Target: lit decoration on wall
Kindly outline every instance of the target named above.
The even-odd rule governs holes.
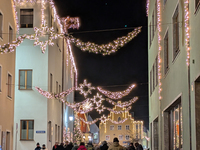
[[[115,102],[113,100],[106,98],[106,102],[107,101],[113,105],[120,107],[127,107],[131,105],[138,100],[138,97],[134,97],[134,98],[128,101],[121,103],[121,101]]]
[[[19,33],[19,25],[17,13],[16,6],[16,0],[10,1],[12,2],[13,12],[14,16],[15,20],[14,18],[15,22],[16,28],[17,29],[17,33]]]
[[[107,110],[114,113],[115,114],[119,114],[124,113],[130,111],[130,109],[133,107],[130,106],[124,110],[116,111],[110,108],[106,107]]]
[[[129,88],[123,91],[117,92],[113,92],[105,90],[100,87],[97,87],[98,91],[100,92],[109,98],[117,100],[118,99],[120,99],[125,96],[128,95],[135,86],[135,84],[133,84],[129,87],[127,87]]]
[[[80,26],[79,18],[78,17],[70,18],[69,16],[65,18],[62,18],[62,22],[64,23],[64,29],[65,33],[69,33],[68,32],[67,30],[71,28],[76,29],[78,29]]]
[[[99,45],[94,43],[88,42],[85,43],[81,41],[82,40],[76,38],[71,35],[67,35],[67,36],[72,43],[73,43],[83,51],[87,51],[98,54],[99,53],[101,53],[103,55],[110,55],[110,54],[115,52],[129,42],[141,32],[141,27],[137,27],[131,32],[126,35],[128,36],[125,36],[118,38],[112,42],[108,44]]]
[[[106,108],[103,106],[105,105],[101,105],[94,108],[99,112],[100,115]]]
[[[149,12],[149,8],[150,0],[147,0],[146,5],[146,13],[148,17]]]
[[[66,141],[67,134],[66,127],[64,127],[63,134],[63,142],[64,144],[67,140]]]
[[[185,42],[187,54],[186,63],[189,67],[190,63],[189,61],[190,59],[190,35],[189,20],[189,0],[185,0],[184,4],[186,5],[184,5],[185,11],[185,21],[184,19],[185,27],[185,31],[186,37]]]
[[[105,99],[101,97],[103,96],[98,94],[100,93],[98,93],[92,97],[94,98],[92,99],[94,103],[96,103],[97,106],[100,106],[103,100],[104,102]]]
[[[80,128],[80,123],[78,117],[77,119],[77,114],[75,114],[74,129],[74,138],[73,142],[78,144],[79,145],[82,140],[83,136],[83,134]]]
[[[89,100],[89,99],[84,103],[83,103],[82,107],[83,105],[83,110],[85,111],[93,107],[93,105]]]
[[[85,98],[88,94],[92,94],[91,90],[94,90],[95,88],[96,87],[92,87],[91,84],[92,83],[87,83],[87,82],[86,78],[83,83],[84,84],[79,84],[79,87],[76,89],[79,90],[81,95],[83,94]]]
[[[0,44],[0,54],[9,53],[14,52],[16,47],[20,45],[26,37],[26,35],[21,35],[23,36],[19,36],[16,40],[16,41],[11,42],[13,43],[4,44],[2,47]]]
[[[161,54],[162,49],[161,42],[161,1],[159,0],[157,0],[157,20],[158,36],[158,82],[159,86],[158,84],[159,90],[158,88],[159,97],[160,101],[162,99],[161,94],[162,89],[161,87],[162,85],[161,80],[162,76],[161,71],[162,64],[160,63],[162,63]]]
[[[74,87],[71,88],[67,90],[57,94],[54,94],[47,91],[45,91],[38,87],[35,87],[36,90],[42,95],[49,99],[56,98],[56,99],[60,99],[65,97],[70,94],[70,93],[74,91]]]

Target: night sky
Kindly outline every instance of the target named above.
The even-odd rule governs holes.
[[[129,100],[135,96],[139,97],[138,101],[132,105],[131,113],[133,111],[135,120],[144,120],[144,124],[148,129],[148,120],[149,116],[148,109],[148,71],[147,32],[146,1],[147,0],[54,0],[60,17],[64,17],[68,16],[73,17],[79,17],[81,24],[79,30],[70,29],[69,33],[85,42],[90,41],[99,44],[105,44],[110,42],[119,37],[127,35],[128,32],[132,31],[135,27],[142,26],[142,32],[130,42],[122,48],[120,48],[116,53],[106,56],[99,55],[87,52],[83,52],[72,44],[72,48],[78,72],[78,83],[83,83],[83,79],[87,79],[93,86],[100,86],[107,90],[114,91],[122,91],[128,88],[132,83],[136,83],[136,88],[133,89],[131,93],[122,99],[123,102]],[[76,92],[75,97],[75,102],[83,101],[84,97]],[[90,113],[93,119],[100,116],[95,110]],[[105,100],[102,104],[112,107]],[[108,110],[103,113],[108,114]],[[96,94],[95,90],[92,94]]]

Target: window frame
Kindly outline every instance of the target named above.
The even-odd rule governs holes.
[[[195,13],[196,13],[200,6],[200,0],[195,0]]]
[[[125,135],[125,140],[129,140],[130,140],[130,136],[129,135]],[[128,136],[128,139],[127,138]]]
[[[2,15],[2,20],[1,21],[3,22],[0,22],[1,23],[0,26],[0,39],[3,40],[3,32],[4,20],[4,16],[1,10],[0,13],[0,20]]]
[[[19,72],[19,83],[18,90],[32,90],[32,85],[30,89],[27,89],[27,80],[26,82],[27,78],[27,71],[32,71],[32,76],[31,83],[33,83],[33,70],[31,69],[20,69]],[[24,78],[25,82],[25,89],[21,89],[20,86],[20,71],[25,71],[25,80]]]
[[[110,125],[110,130],[114,130],[114,125]]]
[[[122,125],[118,125],[118,129],[117,127],[118,130],[122,130]],[[119,127],[120,127],[120,128],[119,129]]]
[[[123,135],[119,135],[119,140],[123,140]],[[121,138],[120,139],[120,137],[121,137]]]
[[[107,141],[110,140],[110,135],[106,135],[105,137],[105,141],[106,139]],[[108,136],[108,139],[107,138]]]
[[[2,65],[0,63],[0,94],[2,91]]]
[[[32,28],[34,27],[34,9],[33,8],[23,9],[24,8],[20,9],[20,15],[19,13],[20,17],[20,28]],[[32,16],[32,24],[26,24],[25,23],[26,27],[22,27],[21,18],[22,14],[21,16],[21,10],[32,10],[32,15],[29,15],[30,16]],[[24,16],[28,16],[28,15],[22,15]],[[29,25],[33,25],[31,26],[29,27]]]
[[[164,37],[164,73],[165,75],[168,71],[169,69],[169,33],[167,29],[165,36]]]
[[[12,75],[9,73],[7,75],[7,86],[8,84],[7,93],[7,97],[10,99],[12,99]],[[10,78],[11,80],[11,81],[9,80]]]
[[[50,73],[50,81],[49,85],[50,83],[50,88],[49,90],[52,94],[53,90],[53,75],[54,74]]]
[[[20,120],[20,141],[34,141],[34,120]],[[28,123],[29,121],[33,121],[33,139],[27,139],[28,137]],[[22,134],[21,136],[22,125],[22,121],[26,121],[27,127],[26,131],[27,129],[26,133],[27,131],[26,139],[23,139],[21,138]]]
[[[8,39],[9,43],[12,43],[13,39],[14,32],[13,28],[9,23],[9,26],[8,27],[9,33],[8,31],[9,35]],[[11,30],[12,32],[11,34],[10,32]]]
[[[130,126],[129,125],[125,125],[125,130],[129,130],[130,130]],[[127,128],[128,126],[128,129]]]

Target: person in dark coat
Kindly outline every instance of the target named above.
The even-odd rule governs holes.
[[[77,150],[79,147],[77,143],[74,143],[74,145],[72,149],[73,150]]]
[[[85,146],[85,143],[83,142],[81,142],[79,148],[76,150],[87,150]]]
[[[41,150],[40,144],[38,143],[37,142],[35,150]]]
[[[106,141],[103,141],[102,144],[102,146],[100,146],[100,150],[108,150],[109,147],[108,146]]]
[[[137,142],[138,143],[135,143],[136,150],[143,150],[143,149],[142,145]]]
[[[65,150],[64,145],[64,143],[60,143],[60,144],[57,149],[58,150]]]
[[[128,149],[129,150],[135,150],[135,146],[134,148],[133,143],[130,143]]]
[[[74,143],[70,142],[65,149],[66,150],[72,150],[73,146],[73,144]]]
[[[58,147],[58,142],[56,142],[55,145],[54,145],[52,150],[56,150]]]

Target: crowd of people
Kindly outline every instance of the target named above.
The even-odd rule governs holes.
[[[143,150],[143,148],[141,144],[137,143],[135,143],[135,147],[133,143],[130,143],[128,148],[127,146],[127,148],[120,145],[119,142],[118,138],[115,137],[113,140],[113,143],[109,146],[108,147],[108,143],[105,141],[102,142],[100,146],[98,146],[94,147],[92,143],[88,143],[85,147],[85,143],[83,142],[81,142],[79,146],[75,142],[74,145],[71,141],[70,143],[66,141],[65,145],[64,143],[60,143],[60,146],[58,142],[56,142],[52,149],[53,150]],[[37,143],[36,146],[35,150],[47,150],[46,146],[45,145],[44,143],[42,146],[41,148],[39,143]]]

